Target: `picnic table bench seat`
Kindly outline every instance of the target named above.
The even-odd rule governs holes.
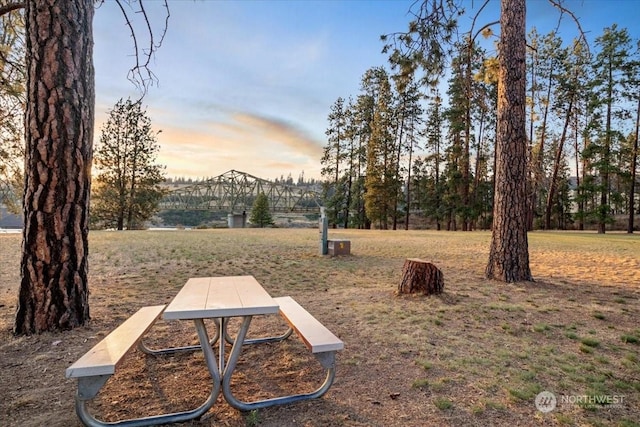
[[[98,427],[116,425],[123,427],[154,425],[185,421],[205,413],[218,395],[219,385],[215,384],[211,396],[207,402],[193,410],[114,422],[104,422],[97,419],[90,413],[87,407],[87,402],[94,398],[110,377],[115,373],[117,365],[121,362],[124,356],[142,337],[152,326],[165,309],[165,305],[142,307],[119,326],[105,337],[66,370],[66,378],[77,378],[78,387],[75,399],[76,414],[85,426]]]
[[[142,307],[123,323],[110,333],[74,363],[66,369],[66,378],[85,378],[109,376],[114,374],[117,365],[128,351],[134,346],[153,324],[165,308],[164,305]],[[91,399],[96,395],[98,390],[79,389],[79,394],[82,398]]]
[[[273,298],[278,302],[280,314],[300,337],[310,351],[314,354],[329,353],[333,353],[344,348],[343,342],[290,296]]]

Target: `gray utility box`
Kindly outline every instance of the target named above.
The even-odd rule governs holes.
[[[350,255],[350,240],[328,240],[328,253],[330,256],[345,255]]]

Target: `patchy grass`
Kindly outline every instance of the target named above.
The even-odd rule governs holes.
[[[634,334],[624,334],[621,336],[621,340],[625,343],[634,344],[639,344],[640,342],[640,338],[638,335]]]
[[[453,402],[445,398],[436,398],[434,401],[434,405],[439,409],[444,411],[453,408]]]
[[[596,339],[587,337],[581,340],[581,343],[586,346],[595,348],[600,346],[600,341]]]
[[[640,415],[640,365],[638,358],[640,303],[640,243],[636,235],[583,233],[529,233],[531,269],[537,282],[506,284],[484,279],[490,236],[488,232],[382,231],[330,230],[330,237],[351,240],[352,256],[331,258],[319,256],[317,229],[239,229],[233,230],[92,232],[90,236],[90,283],[91,325],[73,331],[14,338],[10,331],[16,304],[20,251],[20,235],[0,235],[0,361],[0,394],[0,425],[78,425],[73,406],[74,382],[64,378],[64,369],[141,305],[168,303],[189,277],[251,274],[274,296],[290,295],[345,341],[345,349],[338,354],[336,382],[323,399],[279,408],[269,408],[244,414],[219,401],[202,420],[185,426],[222,425],[376,427],[380,426],[503,425],[636,425]],[[154,411],[183,410],[198,405],[206,395],[208,383],[201,356],[179,356],[156,360],[134,352],[107,384],[92,409],[110,421],[119,416],[149,415]],[[241,358],[242,371],[233,379],[239,398],[268,397],[273,390],[302,388],[323,381],[317,363],[294,338],[281,345],[250,346]],[[444,273],[445,293],[436,297],[395,295],[405,258],[421,257],[435,263]],[[149,334],[150,342],[194,340],[192,324],[161,322]],[[623,396],[621,405],[581,405],[562,402],[562,397],[577,395],[600,399],[604,396]],[[537,411],[533,401],[545,389],[558,396],[559,406],[548,415]],[[266,319],[255,319],[250,333],[268,332],[281,327]]]

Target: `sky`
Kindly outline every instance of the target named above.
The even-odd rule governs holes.
[[[157,162],[166,166],[166,176],[198,179],[217,176],[233,169],[267,179],[291,175],[295,181],[303,173],[306,178],[320,178],[322,150],[326,143],[325,133],[330,106],[339,98],[359,95],[361,77],[368,68],[387,65],[387,57],[382,51],[381,35],[405,30],[412,17],[408,12],[415,0],[169,0],[170,13],[167,34],[149,66],[158,79],[145,95],[143,102],[161,147]],[[94,61],[96,77],[96,142],[110,110],[120,98],[140,98],[140,92],[127,78],[128,71],[135,63],[133,42],[122,13],[113,0],[107,0],[96,12],[94,19]],[[613,24],[627,28],[634,39],[640,38],[640,0],[565,0],[565,4],[580,20],[582,28],[591,39]],[[546,0],[527,0],[528,30],[535,26],[539,33],[547,33],[556,26],[560,13]],[[161,34],[165,10],[159,0],[145,0],[144,5],[151,18],[156,40]],[[499,0],[491,0],[480,16],[478,23],[488,23],[499,20]],[[576,34],[576,26],[565,14],[560,32],[564,40],[571,40]],[[129,13],[139,35],[138,44],[146,43],[138,14]],[[468,9],[478,8],[482,3],[477,0],[464,0]]]

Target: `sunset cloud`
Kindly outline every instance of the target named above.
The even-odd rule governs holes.
[[[297,177],[303,170],[306,177],[319,177],[319,163],[322,152],[322,142],[309,137],[305,131],[285,121],[246,112],[230,112],[217,120],[195,122],[189,127],[166,127],[159,136],[161,147],[159,162],[168,165],[167,172],[168,176],[190,176],[207,177],[219,175],[231,169],[238,170],[268,179],[290,174]]]

